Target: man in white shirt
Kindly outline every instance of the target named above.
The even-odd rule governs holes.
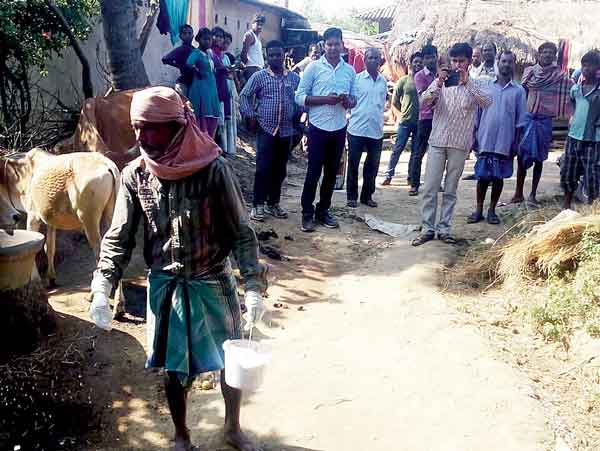
[[[473,48],[472,63],[471,68],[469,72],[469,75],[473,78],[477,78],[482,63],[481,60],[481,46],[477,46]]]
[[[266,19],[262,14],[256,14],[253,19],[252,24],[252,28],[245,34],[240,58],[246,67],[244,70],[244,77],[246,81],[256,72],[263,69],[265,66],[262,43],[260,39],[260,35]]]
[[[297,105],[307,108],[309,117],[308,138],[308,168],[302,194],[302,231],[311,232],[315,230],[315,220],[327,228],[339,228],[338,222],[329,212],[337,174],[345,144],[347,120],[345,112],[355,106],[356,102],[351,93],[356,76],[354,69],[340,57],[343,46],[342,31],[337,28],[329,28],[324,32],[325,54],[318,60],[308,65],[302,76],[295,98]],[[323,174],[320,190],[320,199],[316,206],[313,205],[321,174]]]
[[[347,205],[352,208],[357,208],[358,190],[358,172],[362,154],[365,149],[367,154],[363,169],[363,183],[360,198],[360,202],[370,207],[377,207],[377,203],[372,198],[375,188],[375,181],[379,166],[383,140],[384,111],[387,93],[387,83],[385,79],[379,72],[382,61],[380,50],[370,47],[365,53],[365,70],[357,75],[351,94],[356,98],[357,104],[351,111],[348,129],[348,142],[349,148],[347,182]]]
[[[469,74],[472,79],[486,79],[491,80],[495,79],[497,70],[496,58],[497,48],[493,42],[487,40],[481,47],[481,53],[482,63],[477,67],[471,67]]]

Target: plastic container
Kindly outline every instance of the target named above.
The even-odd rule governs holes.
[[[222,345],[225,352],[225,379],[227,384],[231,387],[239,389],[246,392],[252,392],[257,390],[263,384],[265,370],[267,365],[271,358],[270,348],[266,344],[248,340],[228,340]]]

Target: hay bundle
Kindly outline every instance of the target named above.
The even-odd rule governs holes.
[[[545,278],[553,269],[567,270],[576,268],[579,257],[584,249],[584,243],[582,239],[584,232],[600,232],[600,215],[583,216],[561,213],[551,221],[535,229],[526,236],[514,238],[504,248],[498,264],[498,275],[502,280],[514,279],[512,280]]]
[[[460,288],[483,289],[495,284],[498,278],[498,264],[502,257],[503,253],[503,246],[495,245],[482,251],[481,245],[469,250],[460,264],[448,269],[446,276],[446,284],[449,288],[453,285],[459,285],[455,288]]]
[[[591,214],[584,216],[572,211],[562,212],[549,221],[535,227],[524,235],[520,234],[506,240],[502,239],[483,251],[480,246],[472,249],[467,253],[462,263],[450,269],[447,275],[447,286],[487,289],[495,285],[509,281],[517,285],[523,281],[531,281],[547,278],[551,271],[575,269],[585,246],[583,239],[584,233],[597,233],[600,237],[600,214],[593,209]],[[525,223],[531,224],[529,217],[515,225],[515,229],[527,228]]]

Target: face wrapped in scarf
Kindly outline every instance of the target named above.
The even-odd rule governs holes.
[[[136,92],[133,96],[130,111],[131,124],[180,124],[181,127],[170,141],[163,153],[159,156],[152,151],[152,156],[140,145],[140,151],[148,170],[157,177],[167,180],[176,180],[187,177],[207,166],[220,155],[221,150],[207,134],[201,131],[192,112],[175,90],[167,87],[153,87]]]

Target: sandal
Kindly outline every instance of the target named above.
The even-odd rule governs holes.
[[[482,214],[478,212],[474,212],[466,219],[467,224],[472,224],[476,223],[481,222],[484,218]],[[489,219],[489,214],[488,216],[488,221]]]
[[[424,244],[429,241],[433,240],[436,236],[432,233],[430,232],[428,233],[422,233],[417,236],[412,242],[412,246],[419,246]]]
[[[453,245],[457,244],[457,240],[449,234],[438,234],[438,239],[446,244]]]
[[[501,223],[500,219],[495,212],[488,212],[487,216],[487,220],[488,224],[495,225],[497,225]]]

